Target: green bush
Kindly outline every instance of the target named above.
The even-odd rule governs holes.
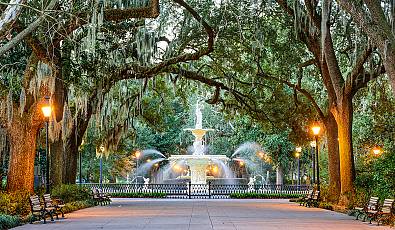
[[[165,193],[157,192],[147,193],[140,192],[136,193],[115,193],[111,194],[112,197],[117,198],[165,198],[167,194]]]
[[[64,212],[67,213],[82,209],[94,206],[94,202],[91,200],[87,200],[83,201],[76,201],[68,203],[66,203],[64,208],[63,209]]]
[[[326,202],[319,202],[319,203],[318,207],[324,209],[330,210],[333,211],[334,209],[333,204]]]
[[[4,192],[0,192],[0,214],[15,215],[19,215],[23,216],[28,214],[30,212],[29,197],[29,192],[23,191],[19,191],[17,192],[10,193]]]
[[[249,193],[234,193],[230,194],[230,198],[237,199],[289,199],[301,197],[303,195],[297,194],[291,194],[277,193],[269,194],[271,193],[265,194],[251,192]]]
[[[81,187],[77,185],[67,185],[63,184],[65,185],[61,185],[54,188],[51,193],[54,198],[58,198],[62,200],[66,203],[68,203],[76,201],[83,201],[91,199],[91,193],[89,189],[87,188]]]
[[[21,225],[21,221],[19,217],[18,216],[14,216],[2,214],[0,214],[0,229],[9,229]]]

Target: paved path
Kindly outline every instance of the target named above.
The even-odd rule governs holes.
[[[362,230],[373,229],[378,230],[391,228],[379,227],[375,224],[370,225],[356,220],[346,215],[321,209],[301,207],[286,200],[172,200],[138,199],[115,199],[110,206],[99,206],[74,212],[66,215],[66,219],[48,223],[44,225],[38,222],[34,224],[29,224],[16,228],[20,230],[29,229],[67,229],[74,230],[107,229],[116,230],[120,229],[147,230],[205,230],[209,229],[224,230],[247,230],[278,229],[307,230],[311,229],[350,230],[355,229]]]

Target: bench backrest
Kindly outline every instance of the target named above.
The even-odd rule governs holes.
[[[392,210],[394,203],[394,199],[385,199],[383,203],[383,205],[381,209],[382,213],[384,213],[388,214],[392,212]]]
[[[318,190],[316,191],[315,191],[313,196],[312,199],[316,200],[317,198],[318,200],[320,191]]]
[[[41,211],[42,207],[41,209],[41,204],[38,196],[36,195],[32,195],[34,196],[30,196],[29,200],[31,208],[31,210],[32,212],[37,211]]]
[[[98,189],[94,188],[93,187],[92,192],[94,198],[99,198],[99,194]]]
[[[377,197],[371,197],[368,203],[367,208],[369,210],[377,210],[378,206],[379,198]]]
[[[49,194],[45,194],[43,195],[44,203],[45,207],[52,207],[54,206],[53,202],[51,198],[51,195]]]

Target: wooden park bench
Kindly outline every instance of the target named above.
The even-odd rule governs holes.
[[[299,198],[299,203],[301,207],[303,205],[304,206],[306,205],[308,200],[312,198],[314,191],[315,190],[311,189],[306,196]]]
[[[93,188],[92,191],[92,195],[91,193],[92,198],[95,203],[95,205],[99,204],[102,205],[104,201],[103,197],[101,196],[100,195],[97,189]]]
[[[319,196],[320,192],[321,191],[317,190],[313,192],[315,193],[311,196],[311,198],[306,201],[306,207],[313,207],[311,206],[317,207],[318,205]]]
[[[380,210],[377,214],[376,216],[377,218],[377,225],[379,225],[379,223],[389,219],[393,217],[394,213],[393,214],[394,208],[394,199],[385,199],[382,206]]]
[[[110,204],[111,202],[111,196],[107,193],[105,193],[101,190],[103,189],[97,189],[98,192],[103,199],[104,203],[106,204]]]
[[[103,193],[101,189],[92,188],[92,197],[96,205],[98,204],[103,205],[105,205],[110,204],[111,200],[111,196],[105,193]]]
[[[379,198],[377,197],[372,197],[368,200],[370,201],[363,207],[355,207],[354,210],[356,210],[357,214],[356,215],[356,219],[357,221],[360,215],[364,215],[364,217],[363,221],[365,221],[369,211],[376,211],[378,210],[378,206]]]
[[[58,215],[59,213],[62,214],[62,218],[64,218],[64,214],[63,210],[62,210],[64,206],[65,206],[63,201],[59,199],[57,199],[56,198],[55,203],[52,199],[50,194],[44,194],[43,197],[44,203],[44,207],[49,208],[54,208],[53,214],[57,215],[56,216],[56,219],[59,219]]]
[[[53,208],[48,208],[42,205],[37,195],[33,195],[35,196],[30,196],[29,201],[31,209],[32,214],[32,218],[30,219],[30,223],[33,223],[34,221],[43,219],[45,225],[46,221],[46,217],[48,214],[51,218],[51,221],[54,221],[53,217],[53,213],[55,209],[52,207]]]

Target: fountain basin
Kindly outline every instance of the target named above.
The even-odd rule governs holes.
[[[190,180],[192,184],[205,184],[207,183],[207,179],[206,170],[208,165],[212,163],[216,163],[213,161],[217,161],[219,160],[225,162],[229,160],[229,158],[225,155],[173,155],[168,159],[172,162],[176,162],[181,161],[188,165],[190,169]]]

